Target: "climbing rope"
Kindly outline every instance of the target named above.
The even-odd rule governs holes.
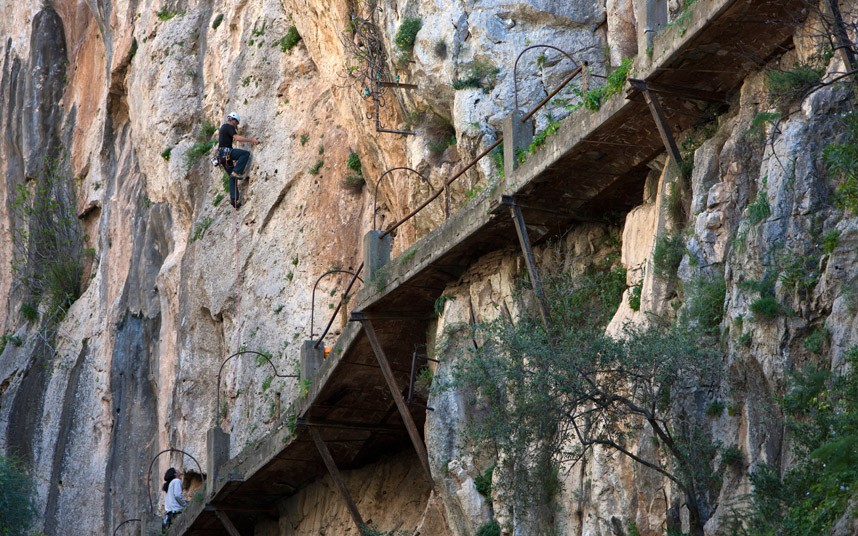
[[[234,353],[241,352],[241,332],[242,328],[241,313],[242,281],[239,260],[239,245],[238,232],[239,228],[238,221],[238,208],[233,206],[234,241],[235,243],[235,268],[236,274],[237,296],[236,331],[236,339]],[[237,380],[237,360],[236,360],[230,384],[230,392],[235,393],[235,384]],[[221,411],[219,406],[216,411]]]

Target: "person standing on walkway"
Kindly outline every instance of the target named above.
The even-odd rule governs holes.
[[[237,128],[240,122],[240,116],[235,112],[230,112],[227,117],[225,123],[219,128],[219,139],[217,156],[219,160],[224,160],[233,164],[231,170],[227,165],[225,168],[229,174],[229,180],[230,200],[233,207],[239,208],[241,204],[237,181],[246,178],[251,154],[248,150],[233,148],[233,142],[247,142],[255,145],[259,143],[259,138],[249,138],[237,134]]]
[[[164,505],[165,515],[163,522],[163,529],[168,528],[177,515],[181,513],[187,504],[187,502],[184,498],[182,492],[182,473],[171,467],[165,472],[164,479],[165,482],[162,488],[166,493],[165,501]]]

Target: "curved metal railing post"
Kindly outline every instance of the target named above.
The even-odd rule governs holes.
[[[360,279],[358,275],[362,270],[364,266],[364,262],[362,262],[356,270],[353,276],[328,322],[325,328],[316,342],[313,346],[313,348],[318,348],[322,343],[339,311],[343,304],[345,297],[348,296],[356,280]],[[360,282],[363,282],[362,278]]]
[[[173,448],[169,448],[161,451],[151,460],[147,473],[147,495],[150,507],[150,513],[155,514],[155,511],[151,496],[151,473],[153,465],[158,458],[165,453],[170,452],[179,452],[191,458],[197,466],[199,473],[205,483],[206,476],[197,460],[191,455],[184,450]]]
[[[363,281],[356,273],[349,270],[333,269],[324,273],[318,277],[313,287],[311,302],[310,327],[310,334],[309,339],[313,340],[314,332],[314,314],[315,294],[319,283],[326,275],[337,273],[347,273]]]
[[[133,518],[131,519],[127,519],[123,521],[123,522],[116,526],[112,533],[113,536],[115,536],[118,530],[124,525],[131,522],[141,522],[141,519],[137,518]]]
[[[532,49],[541,48],[546,48],[554,50],[566,56],[575,66],[576,70],[581,68],[581,67],[570,54],[555,46],[544,44],[535,44],[527,47],[520,52],[515,61],[514,66],[513,78],[514,88],[514,95],[515,111],[519,111],[518,82],[517,69],[519,61],[524,54]],[[565,86],[564,82],[560,87]]]
[[[264,358],[271,366],[274,371],[274,376],[279,378],[298,377],[298,375],[292,374],[279,374],[274,364],[269,356],[263,353],[256,351],[244,350],[235,353],[226,358],[221,364],[218,372],[217,379],[216,410],[215,418],[217,423],[219,419],[220,405],[220,386],[223,369],[227,362],[234,358],[248,354],[252,354],[256,356]]]
[[[377,200],[380,183],[385,177],[394,171],[401,170],[408,171],[417,175],[432,188],[432,185],[426,177],[414,169],[407,167],[401,166],[397,167],[391,168],[382,173],[376,183],[376,186],[373,198],[373,223],[372,230],[377,230],[376,224],[377,222]]]

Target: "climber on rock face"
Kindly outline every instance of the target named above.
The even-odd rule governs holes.
[[[246,174],[251,155],[249,151],[233,148],[233,142],[247,142],[255,145],[259,143],[259,139],[245,137],[237,134],[237,130],[240,120],[238,113],[233,112],[227,115],[225,123],[219,128],[219,139],[217,155],[218,160],[227,163],[224,167],[229,174],[230,201],[233,207],[239,208],[241,204],[238,188],[237,180],[246,178]],[[231,170],[230,162],[233,166]]]

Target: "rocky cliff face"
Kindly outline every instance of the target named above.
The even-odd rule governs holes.
[[[2,34],[0,182],[0,259],[8,276],[1,279],[0,436],[5,451],[30,465],[37,484],[38,528],[53,535],[73,525],[80,534],[104,533],[158,501],[159,476],[172,464],[194,471],[194,460],[174,452],[149,462],[165,448],[183,449],[205,466],[205,430],[217,423],[232,433],[232,456],[278,424],[302,387],[298,379],[274,377],[267,361],[246,355],[222,362],[241,349],[268,355],[280,375],[296,373],[300,342],[320,333],[348,277],[338,273],[321,280],[312,304],[313,284],[328,269],[354,270],[362,260],[359,244],[372,223],[375,182],[386,169],[408,165],[428,181],[409,173],[391,173],[378,188],[378,229],[403,217],[453,171],[495,140],[516,98],[522,110],[539,101],[575,65],[553,51],[531,51],[514,70],[517,53],[534,43],[558,46],[599,76],[638,52],[637,16],[645,2],[457,1],[298,2],[289,0],[228,3],[76,2],[58,0],[42,7],[10,2],[0,9]],[[732,380],[713,387],[734,409],[708,421],[713,437],[742,449],[746,470],[727,474],[715,503],[726,506],[750,491],[746,469],[760,462],[787,464],[789,444],[775,399],[784,392],[786,372],[812,360],[843,370],[846,352],[858,341],[854,304],[856,220],[832,201],[835,184],[820,160],[827,141],[839,135],[851,93],[837,86],[819,90],[785,110],[774,124],[757,124],[758,113],[774,109],[761,70],[705,129],[686,133],[695,167],[679,200],[685,219],[673,217],[666,207],[681,174],[659,158],[638,205],[617,224],[582,224],[539,253],[541,266],[576,274],[607,258],[627,271],[628,289],[607,331],[656,316],[677,317],[690,287],[702,278],[723,280],[723,366]],[[470,414],[461,392],[434,393],[425,433],[435,480],[435,492],[408,487],[417,463],[403,454],[351,478],[364,510],[385,530],[422,528],[425,534],[471,534],[492,516],[517,535],[533,529],[496,495],[493,503],[475,490],[475,480],[487,466],[461,448],[460,433]],[[659,534],[677,494],[668,484],[610,452],[599,452],[566,476],[553,527],[563,534],[610,534],[633,521],[642,534]],[[516,251],[499,251],[486,256],[449,289],[437,326],[438,378],[448,376],[470,341],[462,326],[533,307],[515,288],[522,266]],[[53,300],[35,275],[55,269],[57,255],[33,256],[38,217],[21,209],[21,192],[38,193],[47,176],[59,177],[59,190],[73,196],[58,219],[76,232],[77,285],[70,299]],[[259,137],[242,208],[234,212],[224,199],[221,173],[206,162],[207,123],[217,127],[229,110],[241,114],[241,134]],[[417,131],[413,137],[376,132],[374,103],[351,81],[349,67],[360,66],[348,20],[354,14],[375,19],[391,77],[419,85],[417,90],[384,90],[379,120],[382,127]],[[321,483],[284,503],[280,523],[258,528],[266,534],[356,534],[337,499]],[[451,188],[453,211],[499,177],[497,166],[487,159]],[[659,277],[653,267],[656,239],[671,231],[683,244],[677,277]],[[755,295],[743,281],[761,281],[771,273],[796,275],[774,278],[772,293],[789,313],[766,318],[751,311]],[[444,220],[444,207],[438,202],[395,235],[394,255]],[[422,19],[412,51],[394,42],[405,19]],[[556,101],[537,117],[537,130],[570,112]],[[807,61],[815,44],[800,40],[784,61]],[[726,524],[727,507],[715,509],[706,530],[714,534]],[[821,329],[827,335],[821,347],[809,349],[802,341]],[[348,165],[351,154],[359,155],[365,186]],[[327,336],[332,342],[347,319],[342,315]],[[761,218],[750,206],[764,202],[770,209]],[[835,231],[839,238],[831,248],[820,243]],[[303,40],[288,47],[290,26]],[[639,292],[640,306],[630,307],[631,292]],[[308,324],[314,306],[314,335]]]

